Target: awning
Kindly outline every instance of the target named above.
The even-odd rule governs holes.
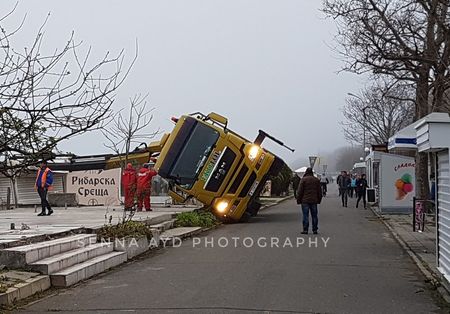
[[[309,167],[304,166],[306,167],[302,167],[294,171],[297,175],[301,177],[305,174],[306,170]],[[316,173],[313,169],[313,173],[315,174]]]
[[[351,170],[354,170],[358,168],[366,168],[366,163],[364,162],[357,162],[359,163],[355,163],[353,166],[353,169]]]
[[[417,132],[416,127],[419,127],[425,123],[433,122],[438,123],[448,123],[450,122],[448,113],[433,112],[415,122],[414,122],[398,132],[393,136],[389,139],[388,150],[403,149],[412,149],[417,150]]]
[[[415,125],[418,123],[416,122],[415,122],[396,133],[395,135],[390,138],[389,139],[388,148],[389,152],[390,150],[399,149],[417,149],[417,145]]]

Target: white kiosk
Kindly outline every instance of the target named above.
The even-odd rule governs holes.
[[[372,151],[366,158],[366,170],[369,187],[375,189],[375,198],[378,203],[378,210],[382,213],[411,213],[413,206],[413,199],[415,191],[414,187],[415,183],[415,160],[411,157],[387,153],[376,151]]]
[[[436,193],[435,197],[436,201],[437,228],[437,262],[438,270],[449,283],[450,281],[450,164],[449,160],[450,140],[450,116],[446,113],[432,113],[417,123],[415,126],[417,137],[417,146],[419,152],[433,152],[435,157],[436,173]]]

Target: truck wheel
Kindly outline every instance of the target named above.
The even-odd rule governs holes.
[[[269,176],[277,176],[280,172],[285,164],[283,160],[280,158],[276,156],[275,155],[275,159],[273,163],[268,172]]]
[[[251,215],[253,217],[257,216],[258,212],[262,205],[262,204],[256,201],[255,201],[251,203],[248,208]]]
[[[249,212],[245,211],[239,221],[239,222],[244,223],[250,222],[249,221],[251,217],[251,214]]]

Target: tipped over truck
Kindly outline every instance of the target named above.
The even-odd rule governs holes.
[[[169,182],[169,194],[176,203],[183,203],[191,198],[195,198],[201,202],[221,220],[234,222],[246,221],[252,216],[256,215],[261,205],[257,200],[269,177],[278,175],[284,165],[283,160],[261,147],[263,140],[268,138],[289,149],[294,151],[275,138],[260,130],[255,141],[250,141],[227,128],[228,120],[219,114],[213,113],[206,115],[198,113],[188,115],[184,115],[177,119],[172,117],[175,126],[171,133],[164,134],[160,140],[149,144],[144,148],[137,149],[128,155],[128,160],[136,165],[148,162],[152,158],[156,158],[155,168],[160,176]],[[57,165],[58,169],[73,170],[109,169],[123,166],[123,156],[103,155],[79,157],[74,157],[69,165]]]
[[[284,164],[283,160],[261,147],[262,141],[267,137],[284,146],[282,142],[261,131],[255,141],[250,141],[227,128],[228,119],[213,112],[208,115],[197,113],[196,114],[186,115],[174,120],[176,124],[171,134],[163,138],[162,148],[157,160],[155,167],[161,177],[174,183],[173,187],[170,191],[170,197],[179,202],[184,202],[189,198],[194,197],[210,208],[216,216],[224,220],[233,221],[246,221],[252,216],[256,215],[261,205],[257,200],[268,178],[277,175],[281,170]]]

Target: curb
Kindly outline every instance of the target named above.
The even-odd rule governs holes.
[[[283,199],[276,201],[273,203],[261,206],[260,211],[280,204],[281,203],[285,202],[286,201],[294,198],[294,196],[292,195],[288,196],[283,198]]]
[[[433,285],[436,289],[442,298],[448,303],[450,303],[450,293],[441,282],[438,275],[429,269],[427,265],[409,246],[401,237],[383,218],[379,213],[370,206],[369,206],[371,210],[374,214],[383,224],[390,232],[394,238],[399,244],[402,248],[410,257],[413,261],[416,266],[425,277],[427,282]]]

